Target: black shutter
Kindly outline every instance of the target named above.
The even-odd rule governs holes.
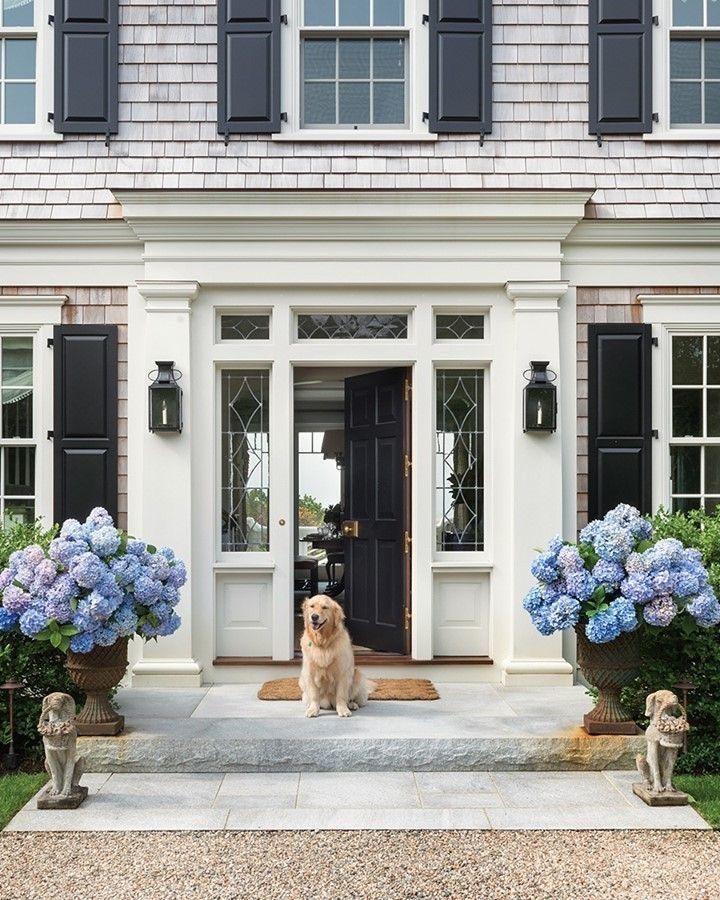
[[[651,421],[651,329],[649,325],[628,325],[590,324],[589,329],[589,402],[588,413],[589,515],[591,519],[603,516],[607,511],[622,502],[631,504],[644,513],[652,512],[651,457],[652,430]]]
[[[434,133],[490,133],[492,124],[492,0],[429,0],[429,130]]]
[[[54,327],[54,517],[58,523],[69,517],[83,520],[94,506],[103,506],[116,519],[118,494],[117,475],[118,366],[117,359],[117,326],[74,325]]]
[[[601,135],[648,133],[652,131],[652,0],[589,0],[589,133]]]
[[[55,0],[55,93],[54,126],[56,132],[72,134],[76,133],[107,134],[118,132],[118,0]]]
[[[239,133],[275,133],[280,131],[280,0],[218,0],[218,130],[220,134]]]

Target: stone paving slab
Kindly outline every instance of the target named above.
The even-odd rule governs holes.
[[[257,773],[253,774],[125,774],[84,776],[91,793],[79,810],[36,810],[34,797],[7,826],[7,831],[148,831],[243,830],[514,829],[566,830],[619,829],[708,829],[706,822],[690,807],[649,808],[631,793],[632,773],[440,772],[404,772]]]

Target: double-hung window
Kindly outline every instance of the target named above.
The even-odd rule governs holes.
[[[2,522],[4,526],[17,522],[33,522],[36,516],[36,439],[34,426],[33,353],[33,337],[9,335],[0,337],[0,388],[2,413],[0,420],[0,502],[2,509]]]

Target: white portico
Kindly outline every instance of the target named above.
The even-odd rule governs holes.
[[[170,639],[135,647],[134,685],[177,685],[256,680],[295,672],[298,538],[298,434],[342,429],[343,392],[357,375],[371,378],[395,371],[407,381],[402,414],[405,491],[398,513],[404,530],[398,597],[406,635],[402,651],[367,662],[440,680],[569,685],[573,669],[563,656],[562,639],[540,637],[519,604],[531,581],[528,568],[534,550],[556,533],[573,534],[575,519],[575,293],[562,278],[561,244],[583,215],[587,192],[330,192],[160,193],[119,191],[123,215],[143,246],[144,274],[129,290],[128,500],[129,530],[171,545],[188,561],[191,577],[180,608],[184,626]],[[547,359],[559,378],[559,428],[554,434],[526,435],[521,425],[522,374],[532,359]],[[147,424],[147,374],[159,359],[173,360],[183,375],[185,429],[178,435],[149,434]]]

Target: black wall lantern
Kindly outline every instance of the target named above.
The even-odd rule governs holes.
[[[174,368],[174,361],[156,361],[157,369],[148,376],[155,379],[149,386],[149,431],[154,432],[171,432],[178,433],[182,432],[182,390],[177,382],[182,376],[180,371]]]
[[[557,425],[557,392],[554,383],[557,374],[548,369],[549,361],[531,361],[531,368],[523,374],[528,383],[524,389],[524,415],[523,428],[525,432],[555,432]]]

